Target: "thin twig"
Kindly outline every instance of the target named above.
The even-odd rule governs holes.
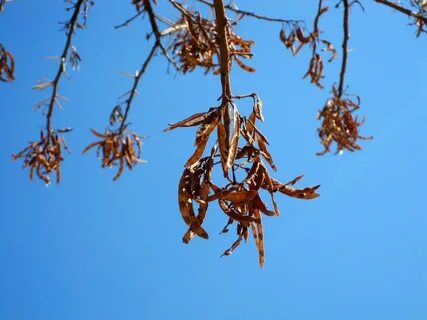
[[[343,0],[344,13],[343,16],[343,30],[344,36],[343,34],[342,53],[342,62],[339,81],[338,94],[339,98],[341,98],[343,94],[345,77],[346,70],[347,66],[348,52],[349,28],[349,12],[350,8],[349,1],[347,0]]]
[[[318,8],[316,16],[313,23],[313,28],[312,37],[316,40],[312,41],[312,56],[315,56],[317,51],[318,38],[320,33],[319,28],[319,23],[320,17],[322,14],[323,0],[319,0],[318,3]]]
[[[179,11],[185,16],[187,17],[191,17],[186,9],[184,9],[182,5],[176,1],[174,0],[169,0],[170,3]]]
[[[52,116],[56,101],[57,97],[58,87],[62,74],[66,71],[65,66],[69,50],[70,50],[72,38],[76,27],[78,18],[81,8],[81,7],[86,0],[78,0],[74,7],[74,11],[72,16],[70,20],[67,24],[68,26],[66,43],[63,50],[62,54],[60,58],[60,64],[56,75],[52,83],[52,94],[49,100],[48,109],[46,116],[47,121],[46,125],[47,133],[48,137],[50,137],[52,129]],[[46,141],[50,141],[47,138]]]
[[[300,23],[304,21],[298,20],[290,20],[278,18],[274,18],[266,16],[264,16],[251,12],[243,10],[238,9],[229,4],[224,6],[225,9],[242,15],[247,16],[254,18],[271,22],[284,23]],[[215,6],[215,0],[213,4],[208,1],[204,0],[196,0],[199,2],[209,6],[212,8],[216,7]]]
[[[158,27],[155,14],[151,4],[151,0],[144,0],[144,7],[149,17],[150,22],[152,29],[153,32],[156,39],[156,43],[157,43],[166,59],[179,71],[179,67],[173,59],[169,55],[166,49],[161,42],[161,39],[162,35]]]
[[[251,94],[238,95],[231,97],[234,99],[239,99],[252,98],[255,100],[257,98],[257,94],[255,93],[249,93]]]
[[[114,28],[116,29],[121,28],[126,26],[136,19],[146,11],[142,10],[140,11],[139,11],[133,16],[128,19],[122,23],[118,25],[117,24]]]
[[[134,78],[134,81],[132,87],[130,91],[129,97],[126,101],[126,105],[125,112],[118,131],[121,134],[125,126],[129,111],[131,107],[134,98],[137,92],[137,88],[140,80],[143,74],[145,73],[146,69],[160,44],[157,41],[153,46],[148,55],[146,59],[142,65],[140,69]]]
[[[322,14],[323,0],[319,0],[318,5],[318,9],[317,14],[314,20],[313,25],[313,35],[314,33],[317,37],[318,36],[320,32],[319,31],[319,25],[318,27],[320,17]]]

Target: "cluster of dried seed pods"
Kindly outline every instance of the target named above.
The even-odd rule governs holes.
[[[180,28],[180,32],[173,35],[173,39],[171,47],[175,60],[180,64],[180,70],[184,73],[194,71],[196,67],[204,68],[206,73],[212,70],[214,74],[219,74],[219,70],[218,47],[219,39],[215,22],[203,18],[199,15],[182,8],[182,19],[177,24],[184,23],[184,27]],[[231,29],[227,29],[231,57],[244,70],[250,72],[255,72],[254,68],[246,65],[240,58],[248,59],[252,57],[251,46],[255,43],[252,41],[245,40],[240,37]]]
[[[254,98],[253,110],[249,117],[241,116],[234,101],[230,99],[227,103],[203,113],[198,113],[168,127],[166,131],[181,127],[187,127],[198,126],[196,137],[196,150],[187,162],[179,184],[178,197],[181,215],[188,228],[182,240],[187,243],[196,235],[208,239],[208,234],[202,226],[210,202],[217,201],[220,208],[228,218],[228,222],[222,233],[228,232],[228,226],[235,222],[238,238],[230,248],[223,253],[229,256],[243,239],[247,240],[249,232],[252,232],[259,252],[259,262],[262,268],[264,261],[264,234],[262,224],[262,215],[273,216],[280,214],[274,196],[277,191],[286,195],[302,199],[312,199],[318,197],[316,191],[319,186],[296,190],[292,186],[303,177],[296,178],[288,183],[283,184],[271,177],[265,162],[275,171],[276,167],[270,153],[267,148],[268,142],[266,138],[257,127],[256,122],[264,119],[262,113],[262,102],[255,93],[237,98]],[[225,180],[225,185],[221,187],[213,181],[213,170],[217,165],[222,167],[222,174]],[[216,139],[208,156],[203,156],[210,137],[216,129]],[[269,209],[261,197],[261,191],[267,192],[271,197],[273,209]],[[194,205],[198,206],[196,216]]]
[[[104,134],[98,132],[92,129],[92,133],[97,137],[102,139],[102,140],[91,143],[83,150],[83,154],[95,147],[97,147],[97,155],[101,160],[102,168],[116,166],[118,165],[118,171],[112,180],[117,180],[122,174],[126,165],[131,171],[136,164],[142,162],[141,157],[142,143],[141,138],[134,132],[125,133],[121,130],[112,131],[107,129]]]
[[[51,172],[56,174],[56,182],[59,183],[61,175],[60,172],[60,164],[63,160],[62,153],[62,147],[68,150],[65,140],[56,133],[45,134],[42,130],[40,136],[40,140],[36,142],[31,142],[27,147],[17,154],[13,156],[13,160],[23,159],[23,167],[29,167],[29,176],[32,180],[35,171],[38,178],[45,182],[46,185],[49,185],[51,181],[50,176]]]
[[[316,155],[323,155],[330,151],[332,142],[337,144],[337,153],[341,153],[345,149],[352,151],[361,149],[360,145],[356,142],[359,139],[371,139],[371,137],[363,137],[359,135],[359,127],[364,123],[358,121],[357,117],[353,117],[353,112],[359,108],[360,102],[358,96],[353,99],[349,98],[343,98],[344,92],[344,85],[348,56],[349,26],[349,14],[350,8],[353,4],[360,3],[356,1],[350,3],[349,0],[342,0],[336,5],[337,9],[342,3],[343,7],[343,31],[342,58],[338,89],[334,85],[332,89],[333,97],[328,99],[323,109],[319,112],[318,119],[322,120],[322,124],[318,131],[324,150]],[[323,90],[322,79],[323,79],[324,65],[323,60],[319,52],[318,48],[321,43],[325,46],[321,51],[330,52],[331,55],[327,62],[335,60],[337,56],[337,51],[331,42],[320,38],[321,32],[319,26],[320,17],[330,9],[327,7],[323,6],[323,0],[318,0],[317,14],[314,19],[312,32],[308,34],[304,34],[304,29],[298,24],[294,24],[288,35],[283,28],[280,33],[280,39],[296,56],[306,44],[311,46],[312,52],[312,56],[309,64],[309,68],[303,78],[310,77],[312,83]]]
[[[337,146],[336,153],[340,153],[346,150],[353,151],[362,149],[357,142],[358,139],[366,140],[367,139],[372,139],[372,137],[362,137],[359,132],[359,128],[365,120],[359,121],[357,116],[353,116],[353,112],[360,108],[360,98],[356,96],[344,98],[340,97],[335,87],[333,87],[333,96],[328,99],[323,109],[319,112],[318,119],[322,120],[322,124],[318,131],[324,150],[317,155],[322,155],[330,151],[331,144],[335,142]]]
[[[305,31],[303,27],[298,24],[294,24],[288,35],[285,28],[280,29],[279,38],[288,50],[289,48],[293,54],[293,55],[297,55],[302,48],[306,45],[312,43],[314,37],[312,33],[305,35],[304,31]]]
[[[320,81],[324,78],[323,73],[324,69],[324,65],[322,57],[318,50],[318,45],[321,43],[326,46],[321,51],[328,51],[332,54],[328,61],[331,62],[337,57],[337,53],[331,42],[319,38],[320,34],[319,23],[320,18],[324,13],[328,11],[328,7],[323,7],[323,1],[319,0],[318,10],[313,25],[313,31],[306,35],[303,28],[298,24],[294,24],[288,35],[283,27],[278,38],[285,44],[286,48],[290,49],[294,55],[297,55],[302,48],[306,45],[312,46],[312,53],[308,70],[303,78],[310,77],[311,82],[323,90],[323,86]]]
[[[0,44],[0,81],[8,82],[9,81],[13,81],[14,79],[14,74],[15,64],[13,55],[8,51],[4,48],[2,44]]]
[[[317,51],[317,46],[313,42],[312,56],[310,60],[309,67],[308,71],[306,73],[303,78],[307,78],[309,76],[311,82],[323,90],[323,86],[320,81],[324,78],[323,73],[324,69],[324,65],[323,60],[321,56]],[[332,55],[328,60],[328,62],[332,62],[337,56],[337,53],[333,45],[329,41],[325,40],[319,40],[326,46],[321,51],[330,51]]]

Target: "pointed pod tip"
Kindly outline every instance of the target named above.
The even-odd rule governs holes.
[[[209,239],[209,235],[206,233],[202,233],[202,235],[198,235],[204,239],[208,240]]]

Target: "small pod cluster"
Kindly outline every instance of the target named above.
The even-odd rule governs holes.
[[[23,167],[29,168],[29,176],[31,180],[35,173],[38,178],[45,182],[46,185],[49,185],[51,181],[50,176],[51,172],[56,174],[56,182],[59,183],[61,175],[60,172],[60,165],[63,160],[62,153],[62,147],[68,150],[65,140],[57,134],[52,133],[46,134],[42,131],[40,135],[40,140],[36,142],[31,142],[27,147],[17,154],[12,156],[14,161],[15,160],[23,158]]]
[[[215,22],[203,18],[199,15],[192,14],[186,10],[181,20],[185,27],[181,28],[180,32],[174,35],[171,47],[175,60],[180,64],[180,68],[183,73],[192,72],[198,67],[203,68],[206,73],[213,71],[214,74],[219,74],[219,66],[218,51],[219,39]],[[251,47],[254,43],[254,41],[245,40],[240,37],[230,29],[227,29],[231,57],[243,70],[254,73],[255,69],[245,64],[240,58],[247,59],[252,57]]]
[[[284,43],[285,47],[291,50],[294,55],[297,55],[304,46],[308,45],[312,48],[312,52],[308,70],[303,78],[310,77],[310,81],[323,90],[323,86],[320,81],[325,77],[323,76],[324,70],[324,65],[322,57],[318,50],[318,46],[321,42],[325,47],[321,51],[329,51],[331,55],[327,62],[332,62],[337,56],[336,50],[332,43],[326,40],[319,38],[320,34],[319,23],[320,18],[324,13],[328,11],[328,7],[323,7],[320,0],[317,14],[314,21],[313,31],[306,34],[304,28],[298,24],[294,24],[288,34],[285,29],[280,30],[279,38]]]
[[[97,155],[101,162],[102,168],[116,166],[118,165],[118,169],[116,174],[112,180],[117,180],[122,174],[126,165],[131,171],[137,163],[143,162],[140,157],[141,157],[142,142],[140,137],[134,132],[124,133],[120,130],[112,131],[107,129],[104,134],[98,132],[92,129],[92,134],[101,139],[88,145],[82,152],[85,153],[96,146],[97,150]]]
[[[325,105],[318,115],[318,119],[322,121],[321,127],[318,130],[319,136],[324,149],[323,151],[318,153],[318,155],[322,155],[330,151],[332,143],[335,142],[337,146],[336,153],[340,153],[346,150],[353,151],[362,149],[361,147],[357,142],[358,139],[365,140],[373,138],[371,137],[364,137],[359,134],[359,127],[364,124],[364,120],[359,121],[358,117],[352,114],[360,107],[360,98],[356,96],[344,98],[340,97],[335,87],[333,87],[333,96],[328,99]]]

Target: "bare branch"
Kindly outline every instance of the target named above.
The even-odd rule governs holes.
[[[427,24],[427,17],[411,10],[404,7],[396,3],[390,1],[384,0],[373,0],[376,2],[387,6],[392,8],[397,11],[402,13],[410,17],[412,17],[420,20]]]
[[[229,4],[224,6],[225,9],[242,15],[270,22],[285,23],[285,24],[292,23],[301,23],[304,21],[298,20],[293,20],[277,18],[267,17],[269,16],[264,16],[251,12],[243,10],[238,9]],[[210,3],[209,1],[203,0],[196,0],[199,2],[209,6],[213,8],[215,7],[215,0],[214,3]]]
[[[115,26],[114,28],[116,29],[120,28],[125,27],[129,24],[136,19],[146,11],[142,10],[140,12],[139,10],[136,14],[129,18],[127,20],[120,24]]]
[[[129,111],[131,107],[134,98],[137,92],[137,88],[140,80],[143,74],[145,73],[146,69],[154,55],[159,45],[157,41],[153,46],[148,55],[134,79],[134,82],[132,87],[130,91],[129,97],[126,101],[126,104],[125,111],[120,127],[118,131],[119,131],[121,134],[125,126]]]
[[[156,19],[156,16],[154,12],[151,4],[151,0],[144,0],[144,7],[149,17],[150,23],[154,34],[156,39],[156,43],[157,43],[166,59],[178,70],[179,70],[179,68],[175,61],[170,57],[165,47],[162,45],[161,40],[162,35],[158,27]]]
[[[228,37],[227,32],[228,28],[224,5],[223,0],[214,0],[214,5],[216,16],[216,24],[217,30],[219,37],[219,44],[220,56],[219,54],[222,89],[222,95],[223,103],[228,102],[231,97],[230,76],[231,62],[229,49],[228,42]]]
[[[70,50],[72,38],[77,25],[78,17],[80,13],[82,6],[86,0],[78,0],[74,5],[73,10],[74,8],[73,14],[70,20],[67,24],[67,37],[65,45],[62,53],[60,58],[60,62],[57,73],[52,83],[52,93],[49,101],[47,114],[46,115],[46,127],[48,138],[50,135],[52,130],[51,126],[52,126],[51,122],[53,110],[55,106],[56,101],[58,94],[58,87],[61,77],[66,70],[65,69],[66,62],[69,50]]]
[[[345,77],[346,70],[347,66],[348,52],[349,28],[349,15],[350,5],[348,0],[343,0],[344,13],[343,18],[343,30],[344,36],[343,34],[342,53],[342,63],[341,67],[339,83],[338,88],[338,97],[341,98],[343,94]]]

